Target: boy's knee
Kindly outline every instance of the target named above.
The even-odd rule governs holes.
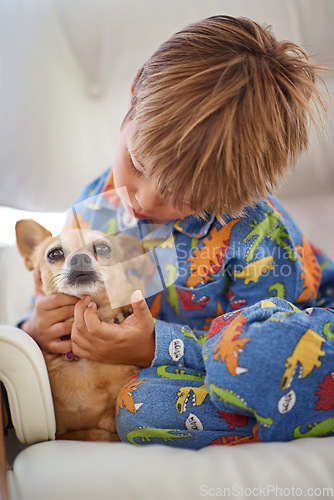
[[[207,430],[215,431],[221,427],[220,421],[217,417],[209,397],[204,381],[205,376],[184,367],[181,371],[177,366],[156,366],[147,369],[141,370],[137,378],[131,380],[120,393],[117,402],[116,417],[117,431],[121,440],[130,442],[134,444],[143,444],[149,442],[173,442],[181,444],[187,440],[194,441],[192,432]]]
[[[318,308],[311,308],[304,311],[298,309],[293,305],[280,299],[267,299],[255,305],[225,316],[216,321],[204,347],[204,354],[206,358],[206,385],[213,403],[222,411],[236,411],[254,416],[259,424],[259,435],[261,440],[270,440],[277,439],[288,440],[298,436],[300,424],[307,424],[304,430],[314,422],[320,422],[323,417],[317,410],[321,408],[328,408],[321,398],[323,388],[331,377],[334,351],[334,311]],[[305,435],[312,435],[308,430]]]
[[[285,322],[288,314],[302,312],[285,300],[275,298],[261,301],[252,306],[219,316],[212,323],[204,345],[204,356],[206,360],[211,359],[215,362],[220,361],[225,364],[228,372],[232,375],[238,375],[246,371],[240,368],[239,363],[240,357],[244,357],[251,349],[253,352],[252,346],[260,340],[262,348],[256,349],[254,353],[257,357],[264,356],[268,357],[273,345],[271,332],[276,335],[280,328],[280,324]]]
[[[134,378],[123,388],[118,397],[116,408],[116,421],[118,433],[122,441],[128,441],[130,436],[137,429],[144,428],[153,430],[162,429],[180,429],[184,427],[184,422],[177,408],[178,395],[181,387],[185,381],[180,380],[178,374],[173,372],[175,367],[152,367],[140,371],[138,376]]]
[[[325,366],[325,363],[333,353],[333,344],[330,340],[327,331],[334,322],[334,311],[317,308],[313,308],[303,311],[292,304],[281,299],[274,298],[262,301],[254,305],[223,316],[214,321],[204,346],[204,354],[206,362],[206,383],[208,387],[217,386],[240,396],[240,400],[234,399],[238,404],[243,399],[248,400],[251,394],[257,394],[261,398],[267,398],[277,388],[278,393],[289,389],[301,379],[315,377],[319,372],[319,367]]]
[[[304,360],[299,358],[296,366],[293,365],[294,358],[307,346],[308,355],[317,358],[317,366],[322,361],[319,357],[324,354],[322,344],[326,341],[325,326],[331,319],[334,323],[334,315],[331,311],[314,308],[303,311],[285,300],[275,298],[262,301],[254,305],[220,317],[213,322],[204,346],[204,356],[206,361],[207,383],[219,380],[220,384],[225,384],[232,388],[239,388],[246,384],[256,384],[259,390],[267,390],[268,381],[280,380],[280,388],[287,388],[290,382],[290,375],[289,365],[293,366],[293,370],[298,366],[303,366]]]

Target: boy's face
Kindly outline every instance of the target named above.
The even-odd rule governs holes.
[[[138,163],[132,152],[132,139],[136,124],[135,120],[131,120],[124,125],[121,131],[116,151],[113,168],[114,182],[116,188],[126,187],[131,204],[130,207],[125,199],[122,202],[129,213],[140,219],[150,219],[162,223],[171,220],[185,217],[193,213],[185,199],[183,207],[181,211],[170,206],[168,198],[163,198],[159,195],[154,178],[145,176],[145,163]]]

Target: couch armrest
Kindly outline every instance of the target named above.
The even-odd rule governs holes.
[[[0,325],[0,379],[6,388],[12,420],[16,435],[21,442],[30,444],[40,441],[51,440],[55,439],[55,421],[53,405],[49,380],[43,356],[38,346],[30,336],[21,330],[10,326]]]
[[[28,271],[25,267],[23,258],[20,256],[16,246],[12,245],[8,246],[0,246],[0,274],[1,278],[0,283],[0,323],[14,326],[26,315],[34,293],[34,287],[32,273]]]

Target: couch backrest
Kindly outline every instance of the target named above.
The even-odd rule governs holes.
[[[112,163],[119,127],[127,108],[131,81],[138,68],[164,39],[189,22],[215,14],[225,14],[250,17],[259,22],[272,25],[277,36],[295,41],[312,53],[317,53],[317,62],[328,62],[334,69],[334,0],[328,0],[193,0],[0,0],[0,167],[1,171],[0,204],[35,210],[65,210],[78,194],[82,186]],[[313,141],[311,154],[303,158],[303,167],[298,169],[290,181],[286,194],[333,191],[334,184],[332,128],[329,136],[321,145]],[[330,89],[334,95],[333,75],[326,79]]]

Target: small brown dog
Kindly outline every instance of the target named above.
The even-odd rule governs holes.
[[[16,223],[17,246],[29,270],[40,268],[44,294],[64,293],[81,298],[86,293],[97,305],[97,315],[105,322],[121,322],[132,312],[130,301],[131,294],[135,289],[127,275],[129,269],[144,269],[149,274],[153,274],[154,266],[149,254],[144,254],[140,242],[134,237],[122,234],[110,238],[101,232],[85,229],[65,231],[56,237],[36,222],[32,220],[22,220]],[[56,421],[56,438],[101,441],[114,441],[119,440],[116,430],[115,415],[116,399],[121,389],[138,370],[136,366],[104,364],[84,359],[70,362],[62,355],[43,352],[51,385]],[[112,309],[115,300],[117,305]]]

